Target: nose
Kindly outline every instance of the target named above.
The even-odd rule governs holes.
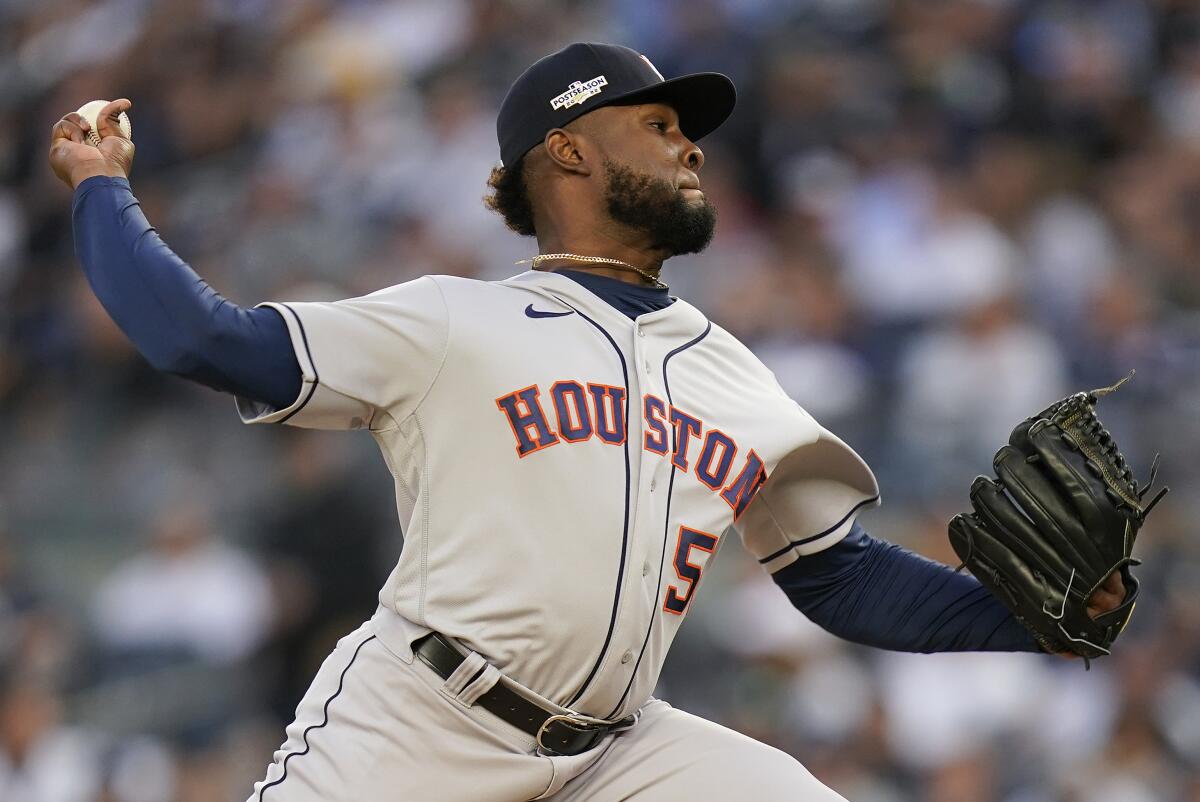
[[[702,150],[694,143],[689,140],[682,154],[682,160],[685,165],[694,172],[699,170],[702,166],[704,162],[704,155]]]

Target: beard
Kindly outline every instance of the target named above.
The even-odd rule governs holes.
[[[716,208],[705,198],[699,203],[691,203],[668,181],[634,171],[631,167],[606,159],[604,165],[606,172],[606,210],[613,220],[650,236],[654,247],[666,251],[669,256],[700,252],[709,245],[714,233],[716,220]]]

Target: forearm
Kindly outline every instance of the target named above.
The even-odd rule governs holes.
[[[220,296],[163,242],[145,218],[125,179],[94,177],[81,182],[74,195],[73,222],[76,251],[92,289],[113,320],[155,368],[283,409],[296,399],[301,385],[301,373],[283,320],[272,308],[244,309]]]
[[[829,631],[848,640],[885,649],[915,652],[970,651],[1040,651],[1030,634],[992,594],[970,575],[962,574],[894,545],[874,539],[857,525],[845,539],[829,549],[801,559],[773,574],[773,579],[802,613]]]

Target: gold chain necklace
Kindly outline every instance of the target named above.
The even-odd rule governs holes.
[[[535,270],[541,262],[561,259],[592,263],[610,264],[636,273],[651,282],[656,288],[669,289],[668,285],[664,284],[658,277],[642,269],[628,263],[612,258],[580,255],[567,253],[559,253],[555,254],[540,254],[529,259],[517,261],[517,264],[530,263]]]

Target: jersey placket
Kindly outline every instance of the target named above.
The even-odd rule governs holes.
[[[622,597],[609,654],[605,657],[605,665],[586,695],[589,707],[601,716],[620,704],[639,667],[645,636],[655,612],[658,590],[659,571],[655,564],[657,540],[653,520],[662,517],[657,513],[656,492],[663,480],[655,475],[657,455],[645,451],[642,447],[646,428],[643,412],[643,394],[654,391],[652,378],[654,364],[643,327],[635,321],[616,336],[627,344],[630,365],[628,393],[629,405],[627,436],[631,468],[630,531],[626,573],[623,579]]]
[[[655,482],[652,462],[642,448],[645,427],[642,398],[648,384],[648,365],[651,372],[653,363],[647,350],[645,333],[639,325],[626,319],[609,331],[625,352],[629,367],[627,379],[628,409],[626,439],[630,464],[629,534],[625,567],[614,630],[600,669],[588,687],[580,689],[578,705],[593,715],[602,715],[619,704],[638,666],[645,635],[655,608],[658,573],[649,554],[654,539],[647,520],[654,506],[649,485]]]
[[[639,434],[636,442],[639,456],[639,496],[637,509],[635,542],[640,549],[642,605],[638,630],[632,635],[637,641],[632,661],[634,668],[625,678],[625,685],[609,716],[616,715],[625,704],[632,689],[638,682],[638,673],[653,668],[645,665],[654,628],[660,626],[660,598],[669,532],[674,471],[671,461],[672,438],[668,433],[665,455],[645,447],[649,431],[645,399],[650,396],[660,399],[666,398],[662,368],[666,345],[647,333],[647,324],[637,323],[635,327],[635,355],[640,364],[638,406]]]
[[[661,356],[653,355],[654,339],[647,336],[646,327],[635,321],[634,353],[639,365],[639,387],[637,401],[639,430],[634,443],[637,449],[639,470],[638,491],[635,520],[636,543],[640,550],[642,584],[648,602],[644,624],[648,626],[657,612],[658,596],[663,562],[661,528],[667,504],[667,488],[671,469],[669,458],[645,448],[648,431],[646,416],[645,398],[650,394],[662,398],[661,376],[655,366],[661,366]],[[643,644],[640,640],[636,648],[641,649]]]
[[[669,438],[665,455],[644,448],[648,431],[644,400],[647,395],[666,398],[661,375],[662,357],[654,337],[647,334],[646,326],[636,321],[632,327],[631,364],[637,369],[629,371],[630,416],[627,436],[635,480],[632,484],[630,550],[622,603],[607,670],[599,677],[591,705],[598,716],[611,717],[625,704],[630,691],[637,682],[636,674],[647,668],[644,664],[648,643],[658,616],[666,542],[665,530],[670,504],[670,487],[673,480]]]

